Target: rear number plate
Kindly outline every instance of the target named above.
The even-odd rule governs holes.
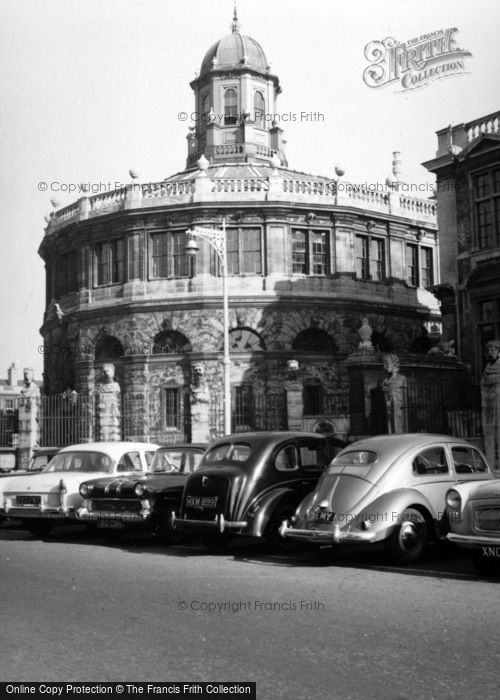
[[[215,508],[217,505],[218,497],[192,496],[187,496],[186,501],[186,508],[197,508],[201,509],[206,508]]]
[[[487,558],[496,558],[500,559],[500,546],[483,545],[481,548],[481,553],[482,557]]]
[[[16,505],[27,506],[31,506],[40,505],[41,501],[41,496],[21,495],[17,495],[16,498]]]
[[[97,527],[104,529],[124,529],[124,525],[121,521],[113,520],[102,519],[97,521]]]
[[[333,521],[335,514],[334,512],[328,511],[320,511],[315,514],[315,521],[318,522],[324,522],[329,523]]]

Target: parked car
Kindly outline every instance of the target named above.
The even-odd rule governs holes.
[[[179,515],[172,513],[173,524],[180,532],[197,532],[209,547],[218,547],[226,543],[232,535],[247,535],[267,538],[273,547],[279,547],[284,544],[278,532],[281,521],[293,513],[300,500],[312,489],[333,455],[346,444],[335,438],[313,433],[299,432],[258,432],[236,434],[224,437],[212,443],[205,454],[198,470],[188,477],[184,491]]]
[[[104,477],[83,482],[80,486],[80,494],[84,500],[81,507],[76,510],[77,519],[101,529],[105,537],[111,539],[127,530],[152,530],[160,534],[166,543],[174,542],[176,538],[171,526],[171,511],[178,511],[184,486],[189,474],[195,472],[208,445],[204,444],[181,444],[162,447],[155,453],[148,472],[144,475],[121,475],[117,478]]]
[[[447,510],[451,531],[447,536],[449,540],[467,549],[475,567],[481,573],[487,574],[500,573],[500,481],[497,477],[495,481],[479,484],[474,483],[460,484],[449,490],[446,496]],[[470,468],[476,468],[473,463]]]
[[[0,515],[22,521],[24,527],[34,535],[43,536],[49,533],[54,525],[66,522],[75,522],[75,513],[82,500],[79,491],[80,483],[92,477],[136,472],[141,473],[146,471],[158,446],[150,443],[120,442],[104,442],[73,445],[63,448],[40,473],[20,476],[12,476],[6,483],[0,498]]]
[[[23,474],[40,472],[57,453],[62,448],[58,447],[40,447],[34,449],[27,469],[17,469],[15,468],[8,471],[0,472],[0,478],[4,478],[12,476],[17,476]]]
[[[445,516],[446,494],[451,485],[467,481],[491,481],[495,476],[480,451],[466,441],[453,437],[420,433],[416,434],[382,435],[359,440],[339,453],[325,472],[314,491],[302,501],[292,519],[283,523],[280,534],[285,538],[313,544],[320,553],[335,554],[339,545],[385,542],[392,559],[400,563],[409,564],[419,559],[424,552],[429,541],[444,538],[448,529]]]

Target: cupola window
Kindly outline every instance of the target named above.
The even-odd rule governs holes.
[[[254,96],[254,119],[257,126],[264,126],[265,112],[265,102],[263,94],[261,92],[257,91]]]
[[[225,125],[231,125],[237,123],[237,111],[238,107],[237,100],[237,93],[236,89],[230,88],[225,91],[224,96],[224,121]]]

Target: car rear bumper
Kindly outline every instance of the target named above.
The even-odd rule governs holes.
[[[332,525],[332,530],[317,530],[301,529],[290,527],[288,521],[283,521],[279,531],[281,536],[285,538],[305,542],[322,544],[355,543],[367,543],[375,541],[376,537],[376,532],[357,532],[341,531],[339,525]]]
[[[487,545],[494,546],[500,545],[500,536],[496,536],[462,535],[454,533],[448,533],[447,538],[452,542],[468,548],[475,548]]]
[[[171,515],[171,524],[173,528],[182,531],[203,531],[224,533],[225,532],[232,532],[236,533],[244,531],[249,526],[246,521],[227,521],[222,514],[218,514],[213,520],[206,520],[184,519],[178,518],[173,512]]]
[[[17,519],[75,519],[75,512],[67,508],[31,508],[9,507],[0,511],[0,515],[10,518]]]

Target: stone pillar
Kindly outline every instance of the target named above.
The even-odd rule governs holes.
[[[120,387],[118,383],[114,381],[114,365],[108,363],[103,365],[103,381],[96,386],[97,433],[97,441],[121,441],[121,402]]]
[[[482,411],[481,415],[485,453],[488,461],[491,467],[496,470],[500,469],[500,341],[493,340],[487,343],[488,355],[488,361],[483,372],[481,384],[481,395]]]
[[[126,392],[123,398],[123,418],[124,428],[123,439],[134,441],[158,441],[157,437],[151,434],[149,423],[149,415],[147,387],[148,383],[148,358],[144,355],[136,355],[134,356],[126,356],[123,361],[124,384]]]
[[[289,430],[298,431],[303,430],[304,411],[303,400],[303,383],[298,377],[299,363],[295,360],[289,360],[287,364],[288,370],[288,379],[285,383],[287,418],[287,426]]]
[[[210,399],[205,377],[205,366],[200,362],[193,363],[191,370],[192,378],[190,389],[191,429],[191,438],[193,443],[200,442],[210,442],[209,407],[209,403]]]
[[[19,427],[18,452],[18,469],[27,469],[35,447],[39,445],[39,422],[38,417],[40,396],[36,395],[31,396],[27,395],[21,395],[19,399],[18,418]]]

